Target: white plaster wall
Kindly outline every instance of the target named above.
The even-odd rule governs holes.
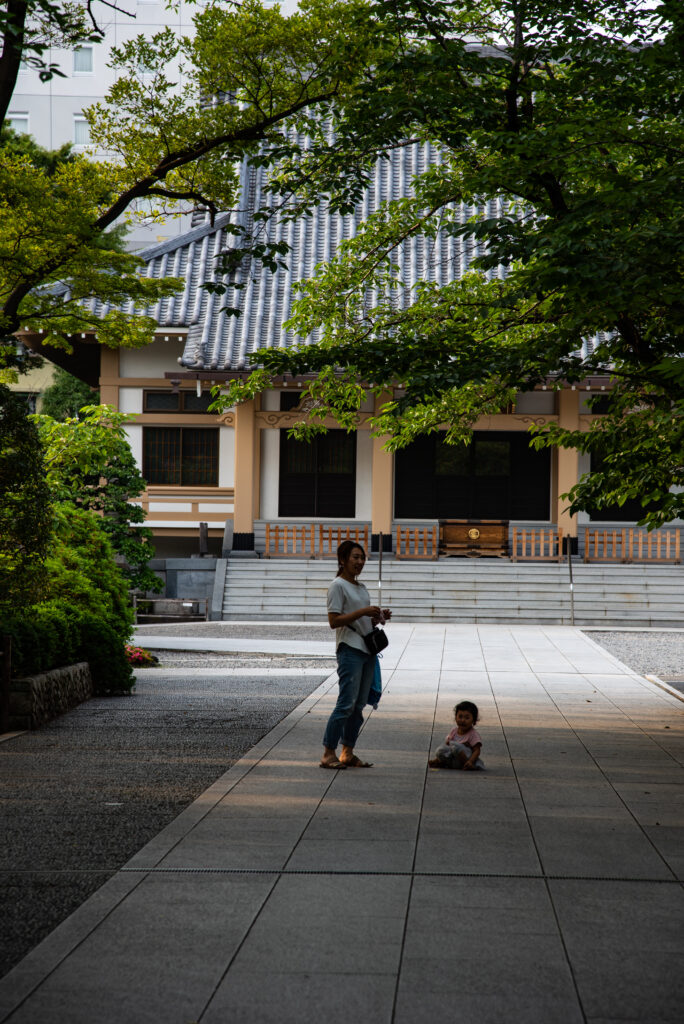
[[[578,479],[590,470],[590,455],[587,453],[578,453]],[[577,512],[577,521],[578,525],[587,525],[591,520],[589,514],[583,511]]]
[[[534,391],[534,392],[519,393],[516,397],[515,405],[516,413],[539,415],[554,414],[555,410],[555,392]]]
[[[259,432],[261,437],[260,507],[259,519],[274,519],[278,517],[279,458],[279,431],[274,429],[264,429]],[[268,396],[275,394],[269,391]]]
[[[155,341],[141,349],[120,349],[119,373],[121,377],[140,377],[163,378],[165,372],[171,372],[178,369],[177,358],[182,355],[183,343],[176,336],[170,335],[168,341],[160,340]]]
[[[142,425],[126,425],[126,432],[133,456],[138,467],[142,471]]]
[[[119,392],[119,411],[129,414],[141,414],[143,410],[143,390],[140,388],[121,388]]]
[[[372,438],[368,430],[357,431],[356,437],[357,441],[356,499],[356,519],[371,520],[372,453]]]
[[[233,427],[221,427],[219,435],[219,487],[234,487],[235,479],[235,431]]]
[[[268,390],[263,392],[261,398],[261,406],[263,411],[278,411],[280,407],[280,392],[276,390]]]

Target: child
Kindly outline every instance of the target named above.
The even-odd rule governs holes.
[[[469,701],[462,701],[455,706],[454,710],[456,726],[447,736],[444,744],[437,748],[434,758],[429,760],[429,766],[433,768],[442,768],[472,770],[482,770],[484,766],[483,762],[479,759],[482,743],[481,737],[474,727],[479,717],[479,711],[476,705]]]

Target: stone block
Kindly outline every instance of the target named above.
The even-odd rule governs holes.
[[[54,669],[33,676],[12,680],[10,688],[10,704],[9,723],[10,729],[36,729],[92,696],[93,686],[89,665],[86,661]]]

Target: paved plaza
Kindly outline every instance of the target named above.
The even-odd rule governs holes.
[[[333,674],[0,982],[0,1021],[25,1024],[312,1024],[337,1016],[361,1024],[425,1024],[464,1016],[481,1024],[553,1024],[680,1021],[684,1000],[684,803],[684,703],[675,693],[633,673],[577,629],[562,627],[392,624],[383,664],[385,691],[378,710],[369,715],[357,748],[375,767],[334,772],[318,768],[323,728],[337,695]],[[454,702],[465,697],[480,705],[485,772],[430,771],[426,760],[452,726]]]

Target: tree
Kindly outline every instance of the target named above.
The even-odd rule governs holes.
[[[281,196],[296,191],[295,217],[323,198],[342,213],[357,202],[373,164],[392,148],[428,139],[442,149],[443,162],[413,180],[413,197],[387,203],[302,290],[290,326],[303,338],[319,327],[320,344],[260,353],[262,365],[247,382],[233,382],[223,402],[228,405],[252,396],[283,372],[317,374],[309,389],[318,410],[297,432],[310,435],[330,413],[350,429],[368,388],[381,395],[400,384],[403,398],[387,401],[373,424],[392,449],[409,443],[419,434],[447,427],[447,441],[466,444],[478,415],[500,409],[516,391],[608,373],[607,412],[582,433],[554,426],[539,433],[535,443],[578,448],[602,456],[602,472],[581,481],[571,492],[571,511],[639,498],[645,507],[643,521],[652,527],[684,513],[684,311],[681,256],[684,224],[681,100],[684,12],[676,2],[645,3],[640,0],[372,0],[377,46],[372,89],[358,89],[333,103],[334,141],[312,120],[308,148],[283,152],[272,186]],[[426,280],[408,296],[390,261],[397,246],[414,235],[448,232],[464,246],[480,246],[470,274],[442,285]],[[484,213],[489,199],[505,200],[503,214]],[[458,214],[462,204],[481,209],[463,225]]]
[[[100,342],[114,347],[143,345],[152,338],[155,325],[152,317],[120,311],[131,302],[142,310],[180,286],[174,279],[153,280],[142,276],[140,259],[97,242],[136,201],[156,202],[156,215],[198,205],[225,210],[233,208],[237,194],[236,161],[268,140],[277,138],[288,120],[342,92],[364,64],[365,37],[348,40],[350,18],[360,18],[366,5],[360,0],[304,0],[301,12],[288,18],[254,0],[221,8],[211,6],[197,14],[194,39],[179,39],[168,29],[149,40],[141,36],[113,52],[113,64],[119,74],[106,103],[88,111],[93,142],[108,159],[89,159],[79,155],[60,161],[49,171],[28,156],[4,146],[0,151],[0,334],[5,336],[5,360],[12,363],[11,335],[23,326],[43,333],[45,343],[70,350],[70,336],[87,331],[96,332]],[[17,57],[43,61],[42,43],[31,42],[17,8],[27,8],[76,42],[84,38],[69,20],[72,6],[43,0],[16,5],[10,0],[0,21],[4,42],[0,63],[0,85],[16,79]],[[95,296],[111,309],[104,318],[91,306]],[[227,100],[214,105],[205,99],[213,94]],[[45,75],[58,73],[52,66],[45,66]]]
[[[97,404],[97,396],[89,386],[63,369],[57,367],[54,372],[53,383],[43,393],[42,398],[41,413],[55,420],[63,421],[68,418],[78,418],[79,411],[86,405]]]
[[[153,339],[156,322],[143,311],[181,286],[177,280],[145,278],[140,258],[123,251],[107,234],[138,201],[157,203],[156,214],[202,206],[229,211],[239,195],[236,165],[245,153],[256,152],[265,140],[282,142],[288,122],[347,90],[365,64],[368,35],[349,35],[350,19],[362,19],[365,0],[303,0],[301,12],[288,18],[254,0],[219,8],[211,6],[198,13],[194,39],[178,39],[168,29],[150,40],[140,36],[113,53],[118,77],[106,103],[88,112],[94,146],[101,147],[98,160],[66,152],[51,155],[5,131],[0,142],[0,382],[15,378],[25,365],[13,335],[22,327],[42,335],[44,343],[72,352],[71,338],[85,332],[96,333],[99,343],[113,347],[144,345]],[[91,0],[81,4],[51,0],[7,0],[0,8],[0,122],[8,109],[22,59],[39,70],[44,81],[61,71],[48,61],[51,45],[74,46],[101,38]],[[265,261],[272,264],[279,254],[242,235],[236,225],[234,234],[245,250],[258,245]],[[131,490],[132,466],[126,466],[120,492]],[[128,539],[119,549],[136,564]],[[103,318],[94,299],[109,307]],[[117,521],[118,512],[104,521]],[[10,453],[17,446],[8,439]]]
[[[161,580],[147,566],[154,553],[151,530],[144,526],[145,513],[141,505],[131,503],[144,491],[146,485],[136,465],[126,438],[124,424],[134,418],[106,405],[88,405],[79,410],[79,417],[68,417],[61,423],[44,414],[32,417],[38,427],[39,435],[44,448],[48,485],[55,501],[98,515],[102,530],[123,563],[123,574],[130,587],[147,591],[161,591]]]
[[[35,425],[27,418],[25,402],[0,384],[0,615],[4,616],[22,610],[38,601],[44,595],[47,579],[45,565],[52,527],[52,510],[49,488],[45,479],[43,452]]]
[[[82,3],[58,2],[54,0],[7,0],[0,7],[0,38],[3,44],[0,59],[0,125],[5,120],[22,63],[38,72],[42,81],[47,82],[56,76],[65,77],[56,63],[48,61],[52,47],[74,48],[85,43],[101,41],[104,35],[96,20],[96,8],[110,8],[121,10],[116,3],[108,0],[86,0]]]

